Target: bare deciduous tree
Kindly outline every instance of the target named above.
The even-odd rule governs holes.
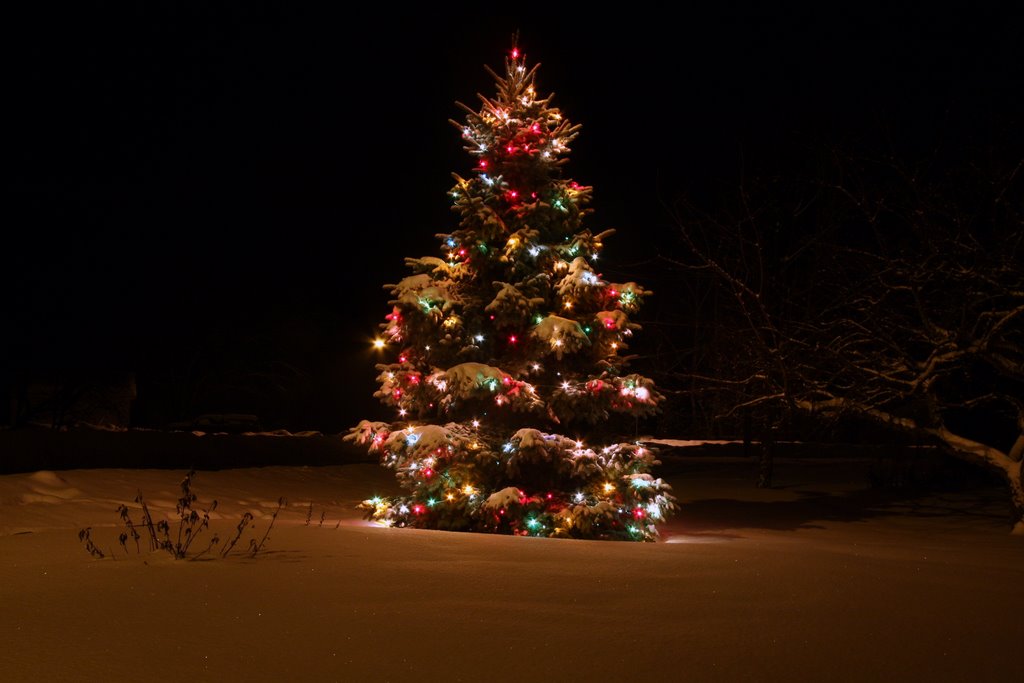
[[[1001,165],[989,156],[984,167],[964,162],[907,169],[894,162],[871,163],[843,158],[830,181],[770,187],[769,200],[755,199],[746,188],[740,192],[734,217],[711,217],[690,211],[678,216],[692,267],[713,273],[731,313],[722,322],[732,327],[734,343],[704,379],[706,385],[729,396],[731,408],[778,410],[777,415],[800,412],[823,416],[853,415],[935,443],[956,456],[998,472],[1010,486],[1013,530],[1024,534],[1024,489],[1021,482],[1024,432],[1024,160]]]

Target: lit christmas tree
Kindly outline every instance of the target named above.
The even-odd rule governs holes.
[[[369,446],[395,474],[408,496],[365,501],[368,517],[399,526],[582,538],[654,540],[657,526],[675,507],[668,485],[650,474],[656,455],[639,443],[594,444],[578,434],[597,431],[615,414],[640,418],[655,413],[663,398],[649,378],[626,373],[628,340],[639,326],[629,320],[648,292],[634,282],[610,283],[595,271],[603,241],[613,230],[595,234],[582,227],[592,189],[562,177],[561,169],[580,126],[573,125],[535,89],[536,65],[529,69],[518,48],[506,60],[506,76],[497,76],[497,97],[483,97],[479,112],[460,104],[467,114],[464,124],[455,122],[475,163],[471,179],[457,176],[451,194],[461,222],[455,233],[439,235],[442,256],[405,259],[414,274],[389,287],[395,299],[375,346],[395,354],[395,362],[378,365],[380,388],[374,395],[397,411],[397,423],[362,421],[346,438]],[[550,432],[572,430],[573,437]]]

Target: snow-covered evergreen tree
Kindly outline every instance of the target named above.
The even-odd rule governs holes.
[[[635,282],[608,283],[597,269],[599,254],[611,230],[595,234],[582,226],[592,190],[562,176],[562,167],[579,127],[570,123],[547,97],[537,96],[534,67],[530,68],[516,48],[506,59],[505,77],[496,75],[497,96],[483,97],[478,111],[459,104],[466,112],[466,121],[455,123],[475,164],[471,178],[459,177],[451,193],[461,222],[455,232],[440,235],[441,255],[405,260],[414,273],[389,288],[394,297],[377,345],[394,355],[394,362],[378,365],[380,388],[374,395],[397,411],[396,423],[362,421],[347,438],[368,445],[396,475],[408,496],[367,501],[368,516],[394,525],[551,536],[653,540],[657,523],[676,507],[668,485],[650,474],[656,455],[638,442],[594,444],[586,436],[615,416],[646,416],[656,412],[663,398],[649,378],[627,372],[627,344],[639,326],[629,320],[649,292]]]

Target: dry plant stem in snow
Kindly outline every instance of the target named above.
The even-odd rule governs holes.
[[[246,511],[240,520],[236,528],[236,535],[226,544],[221,552],[222,557],[226,557],[238,542],[245,529],[253,519],[253,516],[250,512]]]
[[[254,557],[258,552],[262,550],[269,537],[270,532],[282,508],[287,505],[286,498],[280,497],[278,501],[278,506],[274,511],[267,529],[258,544],[254,539],[250,539],[251,556]]]
[[[135,498],[135,502],[140,505],[142,511],[143,517],[142,521],[149,534],[150,542],[150,551],[158,550],[161,546],[158,539],[153,519],[145,502],[141,490]]]
[[[78,534],[78,538],[84,545],[86,550],[93,556],[99,559],[101,559],[105,557],[104,553],[95,545],[91,538],[91,527],[87,527],[80,530]]]
[[[181,483],[182,494],[178,501],[176,508],[179,518],[177,533],[177,540],[173,547],[173,553],[175,557],[181,559],[186,557],[189,548],[197,535],[209,526],[209,513],[217,508],[217,501],[213,500],[210,509],[198,511],[192,507],[197,500],[197,496],[191,489],[192,478],[196,474],[195,470],[190,470]]]
[[[135,543],[137,554],[141,552],[139,543],[140,535],[131,519],[127,506],[122,504],[118,508],[118,512],[122,521],[125,526],[125,531],[120,534],[119,539],[120,544],[127,554],[127,548],[126,544],[129,537],[133,539]]]

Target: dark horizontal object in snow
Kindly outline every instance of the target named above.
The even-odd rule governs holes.
[[[248,432],[263,431],[259,418],[255,415],[235,413],[227,413],[225,414],[203,414],[190,421],[170,424],[165,427],[172,431],[198,431],[237,434]]]
[[[0,473],[8,473],[92,468],[215,469],[269,466],[324,466],[376,461],[365,450],[342,441],[341,435],[302,436],[219,434],[196,435],[191,433],[147,430],[108,431],[86,428],[74,428],[63,431],[29,427],[20,429],[0,430]]]

